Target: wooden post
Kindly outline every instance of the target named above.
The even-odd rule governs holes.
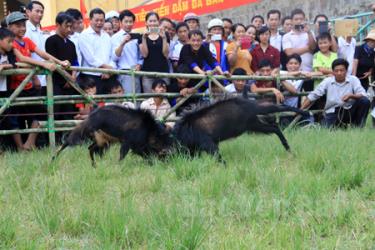
[[[55,138],[55,133],[54,114],[54,106],[53,87],[52,72],[49,72],[47,76],[47,101],[48,123],[48,127],[47,125],[50,146],[52,150],[55,150],[56,145]]]

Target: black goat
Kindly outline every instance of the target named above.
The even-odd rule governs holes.
[[[120,156],[120,161],[124,158],[130,149],[136,154],[146,158],[153,155],[158,156],[164,156],[168,153],[169,149],[172,145],[172,140],[169,133],[162,124],[157,122],[153,117],[150,112],[143,110],[138,110],[130,109],[116,105],[110,105],[98,109],[91,113],[89,117],[79,125],[71,132],[53,158],[54,159],[67,147],[82,144],[85,139],[90,139],[93,143],[89,146],[90,156],[93,166],[95,166],[94,154],[102,156],[105,150],[109,147],[111,143],[117,142],[121,143]]]
[[[282,132],[276,123],[272,124],[264,123],[259,119],[258,115],[264,115],[286,111],[291,111],[304,114],[305,112],[296,108],[271,104],[267,105],[260,105],[253,101],[239,97],[220,101],[214,104],[191,113],[186,114],[175,126],[173,131],[174,135],[181,145],[192,155],[204,151],[210,154],[215,155],[222,161],[218,147],[219,142],[236,137],[246,132],[274,133],[278,136],[286,150],[290,150],[288,143]]]

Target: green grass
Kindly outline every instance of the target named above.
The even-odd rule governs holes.
[[[229,164],[226,168],[216,163],[214,159],[206,155],[192,160],[181,156],[174,157],[167,162],[155,161],[152,166],[137,156],[130,155],[121,163],[117,162],[119,147],[114,146],[103,159],[97,159],[98,166],[95,170],[90,165],[88,153],[85,147],[68,148],[53,165],[48,165],[52,154],[47,150],[32,153],[16,154],[7,153],[0,157],[0,249],[314,249],[375,249],[375,156],[374,151],[375,133],[373,129],[330,132],[326,130],[306,129],[287,133],[293,154],[286,153],[276,136],[246,135],[222,144],[220,149],[224,158]]]

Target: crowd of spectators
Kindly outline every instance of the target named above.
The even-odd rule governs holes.
[[[210,72],[228,77],[232,74],[239,75],[277,76],[282,75],[309,78],[316,76],[327,76],[323,81],[315,80],[285,80],[278,86],[275,81],[248,80],[221,81],[227,91],[233,93],[241,93],[246,86],[254,93],[270,93],[275,97],[262,100],[297,107],[308,108],[318,99],[325,96],[323,125],[334,126],[344,122],[360,127],[364,125],[370,108],[370,102],[366,92],[370,86],[374,65],[375,32],[370,32],[361,45],[352,37],[336,37],[327,17],[323,14],[316,15],[311,26],[303,10],[294,8],[288,16],[283,16],[279,10],[270,10],[265,17],[256,14],[252,19],[250,24],[234,23],[228,18],[214,18],[208,22],[207,33],[203,33],[199,17],[193,13],[186,14],[183,20],[174,21],[166,17],[160,18],[156,12],[147,13],[145,23],[145,31],[141,33],[133,31],[136,17],[129,9],[119,13],[112,11],[106,14],[101,8],[93,8],[89,14],[89,25],[85,29],[83,17],[79,10],[71,8],[56,15],[56,29],[52,32],[42,31],[41,22],[45,10],[42,2],[32,1],[27,5],[26,13],[12,12],[5,19],[0,30],[0,49],[1,59],[0,70],[16,67],[15,62],[24,62],[54,71],[57,64],[67,69],[72,66],[168,73],[203,74]],[[125,75],[117,76],[105,73],[68,71],[71,80],[76,81],[88,95],[102,94],[153,93],[177,92],[184,96],[208,91],[208,83],[197,90],[193,87],[199,80],[183,78],[174,78],[135,77],[135,85],[131,76]],[[9,129],[19,129],[24,127],[37,128],[40,117],[34,114],[43,113],[39,106],[11,107],[6,124]],[[157,96],[136,104],[127,102],[116,103],[131,108],[138,107],[151,110],[155,117],[161,118],[179,99],[169,100]],[[63,119],[85,119],[95,107],[90,104],[77,104],[75,105],[55,105],[56,117]],[[46,76],[34,76],[25,86],[20,96],[38,96],[46,94]],[[11,77],[0,76],[0,98],[8,97],[27,76],[15,75]],[[54,95],[75,95],[75,90],[57,73],[53,73]],[[19,134],[13,135],[14,142],[19,150],[29,150],[35,148],[37,135],[31,132],[26,139]],[[191,98],[177,110],[177,114],[195,108],[201,100],[197,98]],[[312,91],[306,98],[284,96],[286,93],[296,94],[302,91]],[[115,103],[99,103],[98,106],[111,105]],[[2,117],[1,122],[3,128],[5,123]]]

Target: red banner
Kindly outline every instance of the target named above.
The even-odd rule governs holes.
[[[157,12],[160,17],[167,17],[173,20],[181,21],[186,13],[192,12],[198,15],[203,15],[215,12],[240,6],[245,4],[249,4],[258,2],[261,0],[165,0],[158,2],[131,9],[131,10],[136,16],[136,21],[135,28],[137,28],[145,26],[145,17],[148,12],[153,11]]]
[[[130,9],[136,16],[136,22],[134,28],[140,28],[145,26],[145,17],[148,12],[153,11],[157,12],[160,17],[167,17],[173,20],[177,21],[181,21],[186,13],[192,12],[198,15],[203,15],[237,7],[242,5],[260,2],[262,0],[163,0],[158,2],[134,8]],[[45,30],[54,30],[56,26],[51,26],[49,27],[44,27]],[[89,21],[86,17],[84,22],[88,24]],[[81,6],[81,12],[82,10],[82,4]]]

